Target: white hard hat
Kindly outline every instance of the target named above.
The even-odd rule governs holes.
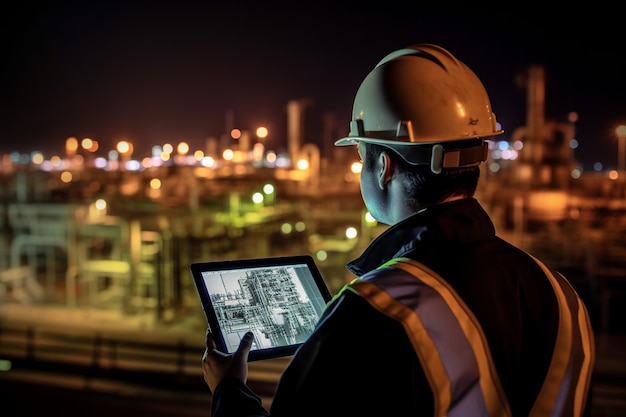
[[[382,145],[393,149],[409,163],[417,165],[429,164],[433,172],[438,173],[444,168],[478,165],[487,158],[487,144],[482,139],[504,133],[498,127],[486,90],[474,72],[443,48],[430,44],[417,44],[389,54],[378,63],[360,85],[355,98],[349,135],[334,142],[338,146],[354,144],[360,141]]]

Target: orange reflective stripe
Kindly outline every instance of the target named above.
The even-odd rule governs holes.
[[[364,297],[377,309],[402,324],[419,358],[434,395],[435,417],[472,415],[511,416],[511,410],[497,373],[486,337],[479,322],[454,289],[440,276],[419,262],[404,258],[396,258],[378,268],[392,267],[409,273],[400,275],[391,268],[384,272],[385,276],[377,275],[362,280],[356,279],[345,287]],[[529,417],[544,417],[581,416],[584,410],[591,381],[595,355],[595,345],[593,331],[585,305],[569,282],[559,273],[554,274],[541,262],[533,257],[548,279],[554,291],[558,303],[559,323],[551,362],[541,389],[534,404]],[[474,378],[478,379],[480,389],[458,382],[459,379]],[[420,316],[420,308],[424,302],[428,305],[428,315]],[[463,410],[463,400],[472,402],[471,411]],[[445,336],[436,331],[438,327],[447,329]],[[476,409],[476,404],[481,403],[486,409]],[[418,286],[411,278],[417,278]]]
[[[590,382],[595,354],[595,348],[592,330],[585,307],[579,297],[575,300],[578,313],[575,317],[566,295],[561,285],[570,285],[564,278],[560,280],[541,262],[535,258],[535,260],[549,279],[557,298],[559,311],[559,326],[553,354],[549,369],[543,385],[529,417],[537,417],[549,415],[557,416],[566,414],[564,407],[573,406],[573,417],[582,415]],[[575,337],[574,328],[575,324],[582,343],[583,357],[581,364],[573,363],[575,358],[572,351]],[[570,379],[576,379],[577,383],[572,394],[562,385]],[[575,295],[575,290],[571,290]]]
[[[389,276],[377,283],[366,280],[353,281],[350,285],[351,289],[367,299],[372,306],[402,324],[419,358],[430,386],[433,391],[435,416],[441,417],[450,416],[484,415],[505,417],[511,415],[511,410],[501,385],[484,335],[478,322],[469,309],[447,282],[433,271],[417,262],[403,258],[390,261],[380,268],[390,266],[406,271],[409,282],[415,288],[413,277],[422,283],[420,297],[430,301],[430,310],[435,309],[438,313],[445,313],[445,317],[437,315],[437,325],[446,328],[445,337],[433,327],[432,318],[428,329],[418,312],[418,304],[411,305],[412,301],[405,299],[407,306],[397,299],[407,295],[396,287],[383,288],[389,280]],[[467,385],[451,379],[450,374],[456,379],[478,381],[478,385]],[[473,404],[470,412],[463,406],[469,402]],[[481,410],[475,408],[479,402],[486,408]],[[449,352],[446,356],[442,357],[443,352]]]
[[[583,344],[583,348],[585,357],[581,372],[581,376],[578,381],[574,398],[581,401],[577,404],[577,415],[582,415],[586,402],[590,400],[587,396],[591,382],[595,361],[595,338],[593,334],[593,329],[586,308],[580,299],[578,301],[579,308],[578,313],[578,319],[581,329],[581,336]]]
[[[509,404],[499,379],[486,338],[478,321],[471,311],[452,287],[440,276],[425,266],[407,258],[390,265],[402,269],[418,278],[424,283],[437,291],[444,299],[457,318],[464,333],[473,348],[480,374],[480,384],[487,408],[489,416],[510,416],[511,412]]]
[[[433,391],[435,401],[434,416],[446,416],[451,403],[451,396],[450,381],[439,353],[432,339],[424,327],[418,315],[414,311],[397,301],[371,282],[359,281],[350,285],[359,294],[365,297],[372,306],[402,324],[423,366],[426,377]]]

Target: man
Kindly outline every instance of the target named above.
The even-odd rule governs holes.
[[[335,142],[339,146],[355,144],[363,163],[360,182],[363,201],[374,218],[391,227],[374,240],[359,258],[346,265],[357,277],[330,302],[314,333],[295,354],[278,383],[270,412],[264,410],[258,397],[245,385],[251,334],[245,335],[236,354],[228,356],[216,351],[209,333],[203,363],[204,379],[213,393],[212,416],[291,416],[314,415],[360,416],[575,416],[590,415],[590,383],[595,351],[593,334],[586,307],[565,278],[525,252],[498,238],[492,221],[474,197],[481,162],[487,159],[486,139],[500,134],[485,88],[473,72],[442,47],[420,44],[388,54],[367,76],[356,94],[349,136]]]

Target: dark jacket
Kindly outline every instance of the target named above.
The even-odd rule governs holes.
[[[545,274],[529,255],[497,237],[493,223],[476,200],[468,198],[434,206],[421,211],[390,228],[372,242],[361,256],[346,266],[358,277],[375,269],[392,258],[406,257],[419,261],[444,278],[460,296],[478,320],[487,339],[499,378],[514,416],[527,416],[542,385],[551,360],[556,337],[559,314],[555,293]],[[327,308],[315,331],[294,356],[280,379],[271,408],[271,416],[433,416],[433,394],[418,358],[401,324],[376,310],[363,298],[350,291],[343,291]],[[212,407],[212,417],[264,415],[259,402],[248,388],[234,380],[224,380],[216,390]]]

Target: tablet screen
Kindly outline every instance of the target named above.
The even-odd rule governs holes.
[[[306,255],[284,257],[193,263],[190,268],[206,317],[218,350],[228,353],[234,352],[245,332],[250,331],[254,334],[254,341],[248,360],[255,360],[290,355],[304,342],[313,331],[325,307],[331,296],[312,258]]]

